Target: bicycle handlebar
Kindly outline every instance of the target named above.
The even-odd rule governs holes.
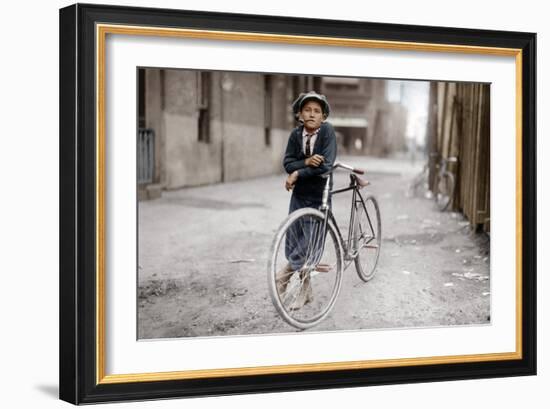
[[[458,160],[459,159],[455,156],[451,157],[443,157],[443,155],[438,152],[430,152],[429,155],[429,159],[432,160],[437,158],[441,158],[441,160],[443,160],[447,162],[457,162]]]
[[[331,170],[327,171],[320,176],[326,176],[332,173],[333,173],[334,170],[338,168],[342,168],[350,171],[351,172],[362,175],[365,174],[365,170],[359,168],[355,168],[349,165],[340,162],[336,162],[332,167]]]
[[[334,164],[333,169],[340,167],[348,170],[352,172],[357,174],[361,174],[361,175],[365,173],[365,170],[357,168],[352,168],[354,167],[338,162]]]

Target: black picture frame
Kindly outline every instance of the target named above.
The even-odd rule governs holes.
[[[536,375],[536,86],[536,34],[531,33],[404,25],[176,10],[77,4],[60,9],[60,300],[60,399],[74,404],[183,397],[317,389],[527,375]],[[98,308],[98,292],[104,289],[98,282],[98,237],[97,144],[96,75],[97,23],[148,27],[185,28],[233,32],[266,33],[279,35],[323,37],[474,47],[517,49],[521,56],[522,214],[521,271],[521,349],[515,359],[330,370],[181,379],[163,379],[135,382],[127,381],[103,383],[99,375],[102,357],[97,348],[98,338],[102,336],[97,325],[101,312]]]

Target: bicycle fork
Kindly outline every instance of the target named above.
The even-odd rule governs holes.
[[[315,256],[313,261],[310,266],[306,266],[310,269],[314,269],[321,261],[322,256],[324,253],[326,241],[327,231],[327,227],[329,216],[329,204],[328,206],[330,191],[330,185],[332,174],[330,174],[327,178],[323,192],[322,199],[322,203],[319,209],[325,216],[319,230],[320,231],[311,230],[316,232],[310,236],[316,241],[313,244],[313,248],[317,253]],[[320,238],[321,242],[317,243]]]

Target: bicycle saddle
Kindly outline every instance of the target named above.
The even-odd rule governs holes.
[[[369,181],[355,174],[351,174],[350,177],[353,180],[351,181],[355,180],[357,184],[360,188],[368,186],[370,183]]]

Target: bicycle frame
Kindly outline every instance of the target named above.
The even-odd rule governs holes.
[[[323,194],[322,204],[320,210],[325,216],[324,220],[323,231],[326,231],[326,223],[331,220],[337,232],[339,241],[342,245],[344,253],[344,270],[348,267],[355,258],[359,252],[360,248],[356,250],[353,254],[351,253],[352,245],[352,241],[355,231],[355,219],[357,211],[357,204],[360,203],[365,213],[370,229],[374,231],[370,217],[363,198],[360,192],[360,187],[354,174],[350,174],[350,186],[334,190],[330,190],[330,186],[333,179],[332,172],[328,175]],[[329,198],[336,194],[343,193],[352,190],[352,196],[350,214],[350,220],[348,228],[348,235],[345,241],[332,211],[328,205]],[[368,245],[374,238],[374,236],[362,244],[362,248]],[[324,248],[324,240],[322,245]]]
[[[439,170],[438,174],[441,175],[446,171],[448,170],[448,165],[452,163],[456,163],[458,161],[457,157],[450,157],[446,158],[441,158],[441,160],[439,166]]]

